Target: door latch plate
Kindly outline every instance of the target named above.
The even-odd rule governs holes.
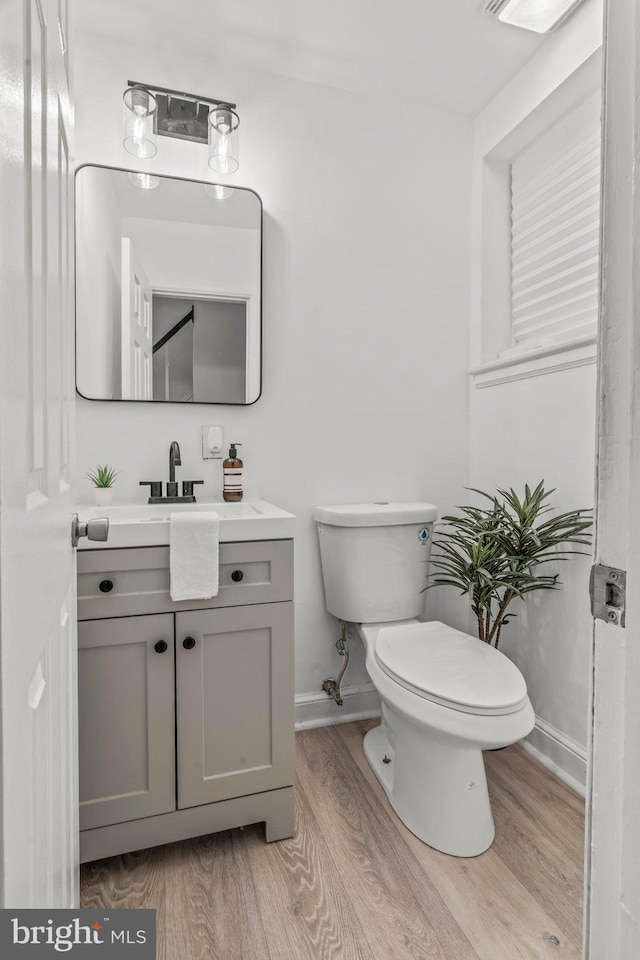
[[[591,569],[590,586],[591,612],[593,617],[621,627],[625,627],[626,585],[626,572],[620,569],[600,564],[594,564]]]

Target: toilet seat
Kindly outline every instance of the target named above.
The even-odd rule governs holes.
[[[381,627],[375,640],[375,659],[379,666],[391,679],[420,697],[461,712],[479,715],[503,715],[518,712],[528,700],[525,681],[517,667],[499,651],[474,637],[456,630],[437,621],[422,623],[416,621]]]

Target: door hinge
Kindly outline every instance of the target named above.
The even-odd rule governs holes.
[[[594,564],[591,569],[590,584],[591,611],[593,617],[621,627],[625,627],[626,581],[626,571],[601,564]]]

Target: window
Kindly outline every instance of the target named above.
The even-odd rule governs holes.
[[[590,100],[572,111],[526,146],[511,163],[511,324],[512,346],[499,355],[505,358],[539,348],[584,341],[596,337],[598,310],[598,261],[599,255],[601,134],[599,118]]]

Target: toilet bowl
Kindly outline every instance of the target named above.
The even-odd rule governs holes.
[[[421,623],[415,620],[392,624],[360,624],[357,629],[365,645],[367,670],[382,699],[382,723],[364,737],[364,753],[400,819],[419,839],[442,852],[461,857],[477,856],[491,846],[495,831],[487,787],[482,751],[510,745],[530,733],[535,719],[522,676],[513,663],[492,647],[436,621]]]
[[[534,726],[535,717],[521,672],[505,655],[479,640],[437,621],[421,622],[417,619],[423,611],[435,507],[425,502],[382,502],[319,507],[313,512],[318,528],[327,610],[341,620],[354,622],[365,646],[367,671],[382,700],[382,723],[365,735],[364,753],[400,819],[420,840],[445,853],[466,858],[481,854],[492,844],[495,831],[487,787],[482,751],[507,746],[526,736]]]

